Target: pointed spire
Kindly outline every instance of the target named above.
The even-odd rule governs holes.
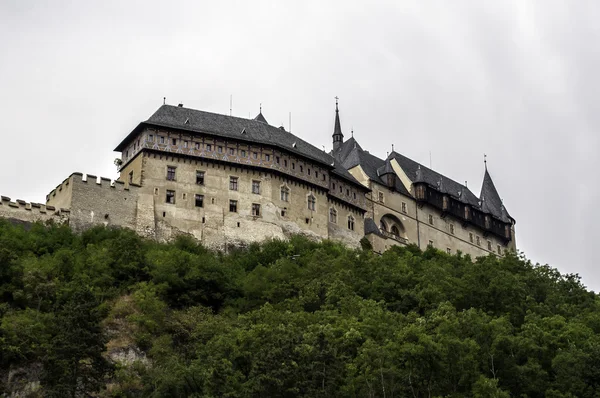
[[[334,132],[332,136],[333,138],[333,149],[334,151],[338,149],[340,149],[339,148],[343,142],[343,136],[341,128],[340,120],[339,115],[338,101],[338,97],[337,96],[335,97],[336,101],[336,108],[335,113],[336,111],[335,119]]]
[[[259,106],[259,114],[253,119],[255,120],[263,123],[268,124],[268,123],[262,113],[262,103],[260,103]]]
[[[483,210],[490,213],[498,218],[502,219],[504,221],[508,221],[509,214],[504,207],[503,203],[494,184],[487,168],[487,161],[485,164],[485,172],[480,194],[480,198],[482,202]]]

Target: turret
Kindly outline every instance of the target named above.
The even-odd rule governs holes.
[[[335,113],[336,111],[335,119],[334,132],[332,136],[333,138],[333,149],[334,153],[339,149],[343,142],[343,137],[339,116],[338,102],[338,98],[336,96],[336,108]]]

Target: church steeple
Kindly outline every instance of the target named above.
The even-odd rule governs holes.
[[[335,121],[334,132],[332,136],[333,138],[333,151],[336,151],[340,147],[343,142],[343,137],[339,116],[338,102],[338,98],[337,96],[335,97],[336,101],[336,108],[335,113],[336,111]]]

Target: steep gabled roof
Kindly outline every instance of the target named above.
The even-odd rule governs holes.
[[[337,159],[341,161],[345,160],[355,147],[362,151],[362,147],[358,143],[353,136],[351,138],[343,142],[337,150],[332,151],[332,155]]]
[[[177,106],[163,105],[146,121],[141,123],[116,147],[114,151],[122,151],[140,129],[147,126],[170,128],[186,131],[190,133],[204,133],[224,138],[269,145],[303,157],[311,159],[322,164],[328,168],[334,168],[333,172],[341,177],[358,186],[365,187],[348,172],[340,167],[335,167],[333,157],[322,150],[317,148],[282,128],[277,128],[266,123],[266,119],[256,120],[263,114],[261,113],[253,120],[202,111]]]
[[[268,124],[268,123],[262,113],[262,111],[253,119],[255,120],[263,123]]]
[[[504,207],[501,199],[497,191],[486,166],[480,195],[482,211],[483,210],[490,213],[496,217],[506,222],[509,222],[509,215],[507,211]]]
[[[121,151],[141,126],[147,125],[184,130],[193,133],[206,133],[224,138],[260,143],[278,147],[292,153],[309,158],[330,166],[333,162],[333,158],[328,154],[296,136],[282,129],[269,125],[264,122],[202,111],[182,107],[167,105],[162,105],[148,120],[142,123],[127,137],[118,145],[115,151]],[[245,135],[240,134],[245,129]]]
[[[463,202],[479,208],[479,200],[476,195],[471,192],[467,187],[426,167],[421,164],[410,159],[396,152],[392,152],[389,156],[394,158],[407,175],[410,180],[414,182],[417,180],[420,182],[424,182],[436,189],[440,189],[440,183],[443,188],[444,192]]]

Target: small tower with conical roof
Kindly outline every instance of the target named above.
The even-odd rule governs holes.
[[[338,150],[342,144],[343,142],[343,137],[339,116],[338,101],[338,97],[335,97],[336,101],[336,109],[334,132],[332,136],[333,138],[333,150],[334,152]]]

